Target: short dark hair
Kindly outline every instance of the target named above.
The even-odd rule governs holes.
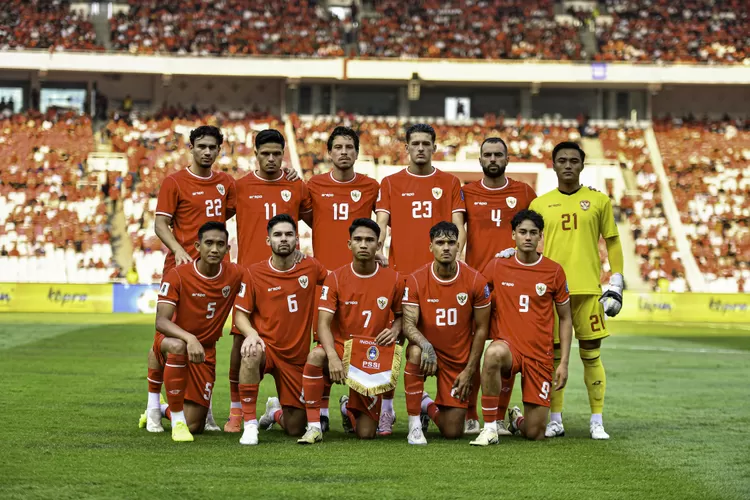
[[[503,145],[505,149],[506,155],[507,157],[508,149],[507,145],[504,140],[498,137],[487,137],[482,143],[480,147],[480,155],[485,144],[501,144]]]
[[[203,125],[205,126],[200,126],[194,129],[190,133],[189,140],[191,145],[194,146],[196,141],[204,137],[215,137],[218,146],[223,145],[223,136],[219,128],[213,126]]]
[[[430,241],[434,241],[434,239],[440,236],[445,236],[452,237],[458,239],[459,233],[458,227],[451,222],[446,221],[442,221],[434,225],[430,230]]]
[[[520,211],[512,218],[511,223],[512,230],[515,231],[518,226],[524,221],[529,220],[533,222],[540,231],[544,231],[544,220],[542,216],[538,213],[532,210],[526,209]]]
[[[410,140],[411,135],[415,133],[426,133],[430,135],[433,143],[435,143],[436,139],[436,133],[433,127],[427,124],[421,123],[411,125],[411,126],[407,128],[406,133],[406,139],[407,145]]]
[[[581,162],[585,162],[585,152],[581,148],[579,144],[574,142],[569,141],[565,141],[556,145],[553,150],[552,155],[552,159],[554,164],[557,155],[560,150],[567,149],[572,149],[578,151],[580,156]]]
[[[204,234],[209,231],[216,230],[220,231],[224,233],[228,241],[229,237],[229,233],[224,223],[216,221],[208,221],[201,226],[198,232],[198,240],[202,241]]]
[[[333,142],[336,137],[348,137],[352,139],[356,152],[359,153],[360,142],[359,137],[356,131],[351,128],[342,126],[336,126],[330,135],[327,142],[327,149],[329,153],[332,150]]]
[[[273,216],[267,224],[267,232],[270,234],[274,226],[281,223],[290,223],[294,228],[296,235],[297,231],[297,225],[295,219],[291,215],[284,213]]]
[[[274,129],[268,129],[262,131],[255,136],[254,142],[255,150],[259,149],[262,145],[272,143],[281,145],[282,149],[285,147],[285,141],[284,137],[278,130]]]
[[[356,229],[360,227],[365,227],[372,230],[376,235],[377,238],[379,238],[381,233],[380,227],[376,222],[369,218],[359,218],[354,220],[349,228],[349,232],[350,238]]]

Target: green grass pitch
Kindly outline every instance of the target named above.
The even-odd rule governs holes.
[[[613,336],[605,341],[602,354],[608,377],[605,425],[612,438],[607,442],[593,442],[588,436],[588,404],[579,360],[574,349],[565,412],[566,437],[534,444],[515,437],[483,450],[468,446],[469,438],[451,442],[441,439],[431,426],[426,447],[410,447],[406,441],[406,415],[402,387],[396,394],[397,425],[393,437],[361,443],[342,433],[340,413],[331,404],[331,431],[320,446],[302,447],[279,431],[261,432],[259,447],[240,447],[237,434],[211,433],[197,437],[193,444],[172,443],[168,433],[153,435],[137,428],[137,420],[146,403],[145,361],[153,336],[152,317],[131,315],[6,315],[0,315],[0,373],[2,382],[0,444],[0,498],[312,498],[527,499],[749,499],[750,491],[750,327],[627,324],[610,322]],[[220,341],[214,404],[216,418],[222,425],[230,406],[227,376],[229,342]],[[271,378],[262,382],[260,412],[274,388]],[[344,389],[335,387],[331,400],[336,402]],[[520,393],[515,391],[512,404],[520,404]],[[434,390],[434,378],[426,387]]]

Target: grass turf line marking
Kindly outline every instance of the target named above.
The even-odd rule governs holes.
[[[668,347],[646,346],[611,346],[603,347],[604,349],[613,350],[648,351],[655,352],[688,353],[699,354],[722,354],[745,355],[750,355],[750,352],[740,350],[724,349],[702,348],[676,348]]]

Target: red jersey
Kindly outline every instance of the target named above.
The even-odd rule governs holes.
[[[198,240],[198,231],[203,224],[210,221],[226,222],[227,210],[234,211],[236,204],[236,191],[234,178],[223,172],[213,171],[208,178],[199,177],[191,172],[188,167],[167,177],[162,184],[158,196],[156,214],[172,218],[172,230],[175,238],[195,262],[200,256],[193,243]],[[165,274],[175,266],[175,256],[170,250],[165,260],[164,268]]]
[[[370,218],[374,210],[379,187],[377,181],[361,174],[356,174],[352,180],[345,182],[335,180],[332,172],[313,176],[307,184],[312,200],[313,216],[312,238],[314,255],[331,271],[352,262],[352,255],[347,245],[349,237],[348,230],[353,220],[360,218]]]
[[[343,347],[343,343],[354,335],[373,338],[390,326],[391,313],[400,314],[402,310],[401,304],[404,293],[404,280],[398,273],[389,268],[383,268],[378,265],[376,271],[370,275],[360,275],[354,272],[351,264],[339,268],[329,274],[321,291],[319,309],[334,314],[331,328],[336,344]]]
[[[439,356],[452,364],[461,365],[468,363],[473,337],[474,309],[489,307],[491,302],[490,291],[485,278],[477,271],[462,262],[458,262],[458,273],[452,280],[444,281],[435,274],[432,263],[426,265],[407,278],[404,304],[417,306],[421,309],[417,327],[434,348]]]
[[[255,172],[251,172],[236,182],[237,201],[238,263],[246,267],[265,260],[271,257],[271,248],[266,242],[268,221],[277,214],[287,213],[299,221],[300,215],[312,210],[311,200],[306,185],[301,180],[289,181],[285,178],[285,173],[281,172],[279,178],[270,181],[260,178]]]
[[[532,200],[536,198],[535,192],[528,184],[507,178],[505,186],[498,188],[487,188],[482,180],[476,181],[463,186],[466,207],[467,235],[466,264],[476,269],[483,270],[496,253],[507,248],[514,248],[516,244],[512,237],[511,219],[519,212],[528,208]]]
[[[248,313],[252,325],[267,345],[273,348],[275,352],[292,364],[304,364],[310,351],[311,337],[312,315],[316,297],[316,284],[323,284],[328,270],[318,261],[311,258],[306,259],[284,272],[274,268],[270,259],[249,266],[251,280],[250,291],[243,297],[238,297],[236,307]]]
[[[538,261],[533,264],[522,264],[515,256],[507,259],[497,258],[490,261],[483,273],[490,284],[494,286],[494,298],[497,311],[500,337],[508,341],[512,349],[517,349],[522,355],[553,365],[553,352],[554,304],[565,304],[570,299],[565,272],[558,263],[540,255]]]
[[[395,174],[385,177],[382,181],[376,208],[376,212],[385,212],[390,215],[391,237],[389,260],[394,269],[402,274],[410,274],[426,264],[433,261],[433,256],[429,249],[429,232],[432,226],[442,221],[451,221],[453,212],[466,212],[459,178],[435,168],[432,174],[425,176],[414,175],[405,169]]]
[[[250,279],[248,271],[235,264],[224,262],[220,265],[220,270],[217,276],[209,277],[202,275],[197,268],[198,259],[190,263],[186,263],[171,269],[163,279],[159,293],[158,303],[169,303],[176,307],[173,322],[182,329],[196,336],[200,343],[206,346],[213,346],[222,335],[224,325],[231,311],[236,297],[247,295]]]

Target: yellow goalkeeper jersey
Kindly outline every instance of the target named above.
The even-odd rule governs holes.
[[[611,203],[606,195],[583,186],[573,194],[565,194],[556,189],[535,199],[528,208],[541,214],[544,220],[544,255],[562,266],[566,274],[570,295],[589,295],[601,293],[600,277],[601,265],[598,248],[600,236],[608,238],[619,235],[614,219]]]

